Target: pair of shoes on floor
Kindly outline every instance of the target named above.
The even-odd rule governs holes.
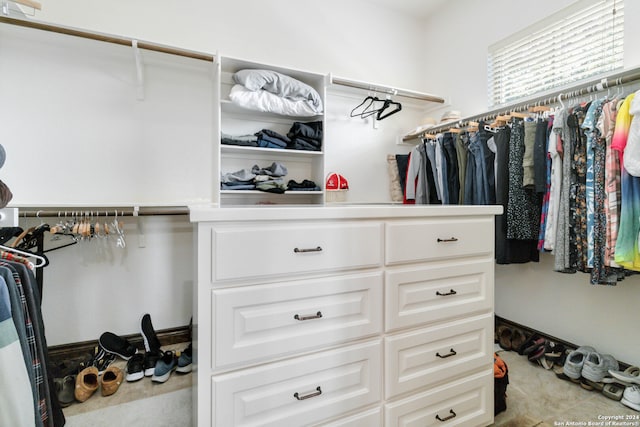
[[[99,375],[98,368],[93,365],[82,370],[76,377],[74,395],[75,399],[80,402],[84,402],[92,396],[97,389],[101,386],[102,396],[108,396],[114,394],[122,383],[124,374],[121,369],[115,366],[110,366],[106,368],[102,376]]]
[[[192,344],[191,344],[177,356],[173,351],[165,351],[156,364],[151,380],[155,382],[163,383],[167,381],[174,370],[179,373],[189,373],[192,369]]]
[[[523,345],[528,339],[524,331],[520,329],[511,327],[506,325],[501,325],[496,329],[498,342],[501,348],[508,351],[512,350],[519,352]]]
[[[152,376],[158,360],[164,355],[161,349],[161,344],[154,329],[150,315],[147,313],[142,316],[140,327],[140,331],[143,338],[145,353],[135,353],[128,361],[126,371],[127,371],[126,380],[130,382],[138,381],[146,376]]]
[[[145,377],[149,377],[153,375],[158,362],[162,358],[164,353],[161,349],[156,351],[150,351],[143,353],[138,353],[132,356],[127,363],[126,372],[127,370],[126,380],[129,382],[137,381]]]
[[[138,349],[125,338],[119,336],[111,332],[104,332],[99,339],[99,348],[108,354],[118,356],[127,361],[138,353]],[[145,347],[146,353],[159,353],[161,345],[152,324],[150,315],[148,313],[143,315],[140,328]]]
[[[595,349],[592,347],[586,346],[582,346],[574,350],[568,354],[565,363],[563,367],[565,375],[570,378],[574,380],[579,380],[582,375],[582,370],[585,362],[587,358],[590,354],[595,352]]]
[[[640,411],[640,368],[635,366],[631,366],[623,371],[613,370],[609,371],[610,377],[605,380],[610,383],[604,385],[603,394],[611,399],[621,401],[621,403],[637,411]]]

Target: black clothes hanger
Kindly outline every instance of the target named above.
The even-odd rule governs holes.
[[[1,228],[0,229],[0,244],[4,244],[9,240],[10,240],[19,235],[24,231],[21,227],[3,227]]]
[[[402,110],[402,105],[398,102],[393,101],[389,99],[387,99],[384,103],[383,107],[379,110],[377,116],[376,115],[377,120],[381,120],[390,116]],[[391,105],[395,106],[395,109],[388,111],[383,115],[382,113],[386,111],[389,107]]]
[[[38,247],[44,233],[50,230],[50,226],[47,224],[40,224],[27,233],[14,247],[21,250],[27,250]]]
[[[371,107],[371,106],[375,101],[379,101],[377,97],[367,96],[362,102],[351,111],[350,116],[351,117],[361,116],[361,114],[365,113],[367,109]],[[356,113],[356,109],[363,107],[361,112]],[[365,105],[369,100],[369,103]]]

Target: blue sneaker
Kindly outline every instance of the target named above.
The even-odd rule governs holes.
[[[190,343],[188,347],[183,351],[181,353],[178,359],[178,366],[176,371],[180,373],[187,373],[191,372],[192,368],[192,344]]]
[[[163,383],[166,382],[169,378],[173,370],[175,370],[177,366],[177,359],[173,351],[166,351],[162,356],[156,363],[151,381]]]

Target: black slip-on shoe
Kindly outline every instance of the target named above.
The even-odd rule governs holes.
[[[137,353],[137,348],[124,338],[118,336],[110,332],[104,332],[99,339],[99,344],[102,349],[108,353],[112,353],[128,361],[133,355]]]
[[[143,338],[146,352],[151,352],[155,353],[160,351],[161,344],[157,336],[152,323],[151,318],[149,314],[144,314],[141,321],[141,334]]]

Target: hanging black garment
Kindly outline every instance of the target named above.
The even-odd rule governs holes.
[[[524,172],[523,168],[524,144],[524,125],[523,121],[519,119],[515,119],[512,125],[508,167],[509,165],[509,196],[507,208],[507,238],[521,240],[535,240],[537,245],[539,234],[541,207],[541,195],[536,193],[534,189],[523,188],[523,182]]]
[[[447,204],[458,204],[459,198],[460,188],[457,153],[455,141],[455,134],[446,131],[443,136],[442,148],[447,166],[447,174],[446,179],[448,190],[448,197]]]
[[[495,160],[496,158],[495,174],[496,182],[495,186],[496,194],[496,204],[503,206],[503,214],[495,217],[495,245],[496,263],[501,264],[535,262],[539,262],[539,253],[537,249],[537,242],[534,240],[523,240],[507,239],[507,218],[506,216],[509,197],[509,148],[511,132],[509,127],[505,127],[495,134],[493,138],[496,146]]]

